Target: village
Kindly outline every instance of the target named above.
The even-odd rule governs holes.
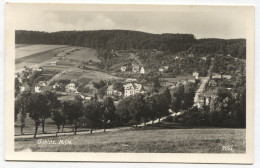
[[[73,52],[82,50],[79,48],[73,48],[55,55],[61,58],[47,63],[47,65],[41,67],[35,66],[32,68],[24,67],[22,73],[18,73],[14,76],[19,83],[21,93],[29,90],[33,92],[40,93],[47,91],[52,91],[56,93],[60,101],[74,100],[74,96],[80,96],[83,102],[91,101],[96,94],[100,102],[105,97],[111,97],[117,105],[119,100],[139,93],[144,94],[151,94],[154,92],[159,92],[164,88],[168,88],[172,90],[180,85],[186,85],[190,83],[196,84],[197,88],[194,98],[194,106],[201,108],[208,106],[209,108],[212,97],[216,96],[212,91],[218,87],[225,87],[230,90],[233,86],[231,82],[233,77],[229,74],[212,73],[212,66],[207,71],[207,76],[202,76],[196,71],[189,75],[182,75],[171,77],[167,74],[172,72],[172,66],[164,64],[163,66],[157,67],[159,69],[145,68],[141,61],[136,54],[130,53],[132,63],[127,65],[127,63],[119,63],[122,64],[116,71],[137,78],[115,77],[118,75],[112,72],[113,76],[104,79],[96,75],[95,79],[77,78],[73,75],[65,75],[71,72],[83,70],[81,76],[84,76],[84,73],[88,74],[90,71],[95,72],[100,70],[94,67],[98,63],[90,59],[82,64],[78,62],[73,62],[70,58],[66,59],[66,55],[69,55]],[[64,60],[70,60],[66,63],[69,67],[58,73],[54,71],[49,72],[50,67],[55,68],[59,67],[60,62],[64,62]],[[182,52],[173,57],[174,60],[182,60],[186,58],[184,57],[193,58],[195,54]],[[153,80],[146,80],[146,76],[151,73],[158,74]],[[28,79],[33,76],[37,76],[36,81],[29,86],[27,78]],[[156,50],[141,52],[146,55],[150,52],[150,54],[158,53],[160,54],[164,53]],[[45,79],[46,73],[55,73],[50,77]],[[200,58],[205,62],[208,58],[204,56]],[[115,55],[116,52],[110,51]],[[211,57],[211,61],[215,60]],[[98,86],[99,83],[102,86]],[[38,80],[42,78],[43,80]]]

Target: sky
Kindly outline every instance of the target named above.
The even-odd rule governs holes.
[[[194,11],[189,12],[179,11],[163,11],[159,12],[153,11],[91,11],[65,10],[67,11],[59,10],[47,10],[33,9],[27,12],[17,10],[15,18],[15,30],[30,30],[51,32],[67,30],[109,30],[114,29],[133,30],[159,34],[164,33],[183,33],[194,34],[196,38],[222,38],[226,39],[237,38],[246,38],[246,18],[241,14],[241,10],[210,11],[206,12]]]

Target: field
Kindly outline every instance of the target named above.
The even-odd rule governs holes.
[[[37,66],[37,65],[40,66],[48,64],[50,64],[51,61],[56,61],[58,58],[54,56],[64,51],[65,50],[74,48],[76,47],[70,46],[63,48],[58,48],[42,52],[38,53],[28,56],[20,58],[15,60],[15,64],[16,72],[22,71],[20,70],[23,69],[24,66],[30,67]],[[19,49],[18,47],[16,50]],[[29,45],[28,47],[30,47]]]
[[[22,44],[18,44],[18,46],[16,46],[15,54],[15,58],[17,59],[21,58],[35,54],[43,52],[48,51],[55,49],[62,48],[66,47],[66,45],[46,45],[40,44],[30,45]]]
[[[85,78],[90,79],[95,82],[97,82],[101,80],[101,79],[104,80],[112,79],[112,78],[116,79],[119,78],[108,74],[104,72],[91,70],[90,70],[77,69],[72,71],[61,75],[61,76],[57,78],[57,80],[62,79],[78,80],[82,78]]]
[[[151,153],[231,153],[245,153],[245,129],[151,129],[141,129],[143,128],[135,129],[133,128],[129,130],[121,130],[112,132],[87,134],[85,135],[67,136],[40,138],[43,140],[52,140],[57,144],[37,144],[38,139],[31,139],[15,140],[15,151],[22,151],[49,152],[122,152]],[[58,144],[62,141],[72,142],[70,145]],[[232,146],[232,150],[223,150],[223,146]]]
[[[66,55],[65,58],[70,59],[73,61],[80,61],[78,62],[86,61],[86,62],[90,60],[97,62],[101,62],[100,61],[97,57],[96,55],[96,51],[95,49],[87,48],[81,48],[80,50],[72,52],[71,53]]]

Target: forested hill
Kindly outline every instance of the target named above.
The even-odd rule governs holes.
[[[44,44],[66,44],[80,46],[84,46],[94,48],[104,48],[125,50],[126,49],[150,49],[167,50],[173,52],[184,50],[190,47],[195,41],[194,35],[188,34],[153,34],[135,31],[121,30],[108,30],[86,31],[64,31],[51,33],[31,31],[16,31],[16,44],[22,43],[31,44],[39,43]]]
[[[190,34],[154,34],[136,31],[124,30],[106,30],[84,31],[63,31],[50,33],[46,32],[33,31],[17,30],[15,33],[15,40],[16,44],[62,44],[79,46],[83,46],[97,49],[102,48],[118,50],[135,49],[156,49],[162,51],[176,52],[188,50],[188,49],[195,52],[212,53],[220,52],[221,53],[226,53],[230,54],[235,57],[241,58],[245,58],[245,49],[246,43],[245,39],[230,40],[214,39],[205,39],[197,40],[194,35]]]

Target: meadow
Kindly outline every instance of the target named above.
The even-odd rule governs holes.
[[[63,74],[59,77],[58,76],[57,80],[64,79],[76,80],[80,80],[86,78],[93,81],[94,82],[98,82],[102,79],[103,80],[108,80],[113,78],[115,79],[119,78],[108,74],[104,72],[91,70],[87,70],[79,69],[79,68],[74,70]]]
[[[65,56],[65,58],[70,59],[73,61],[81,62],[84,61],[88,62],[90,60],[97,62],[99,62],[101,61],[97,58],[96,51],[95,49],[87,48],[81,48],[77,51],[71,52]]]
[[[245,129],[222,129],[216,128],[208,129],[166,129],[140,128],[138,129],[132,128],[129,130],[122,130],[107,132],[101,132],[90,134],[80,135],[72,136],[74,135],[55,137],[49,137],[33,139],[19,139],[15,140],[15,151],[21,151],[46,152],[124,152],[147,153],[244,153],[246,149],[245,148],[246,141],[245,140]],[[57,144],[36,144],[39,139],[44,140],[53,141]],[[232,146],[232,150],[223,150],[223,146]],[[72,143],[69,145],[58,144],[62,141],[66,141]]]

